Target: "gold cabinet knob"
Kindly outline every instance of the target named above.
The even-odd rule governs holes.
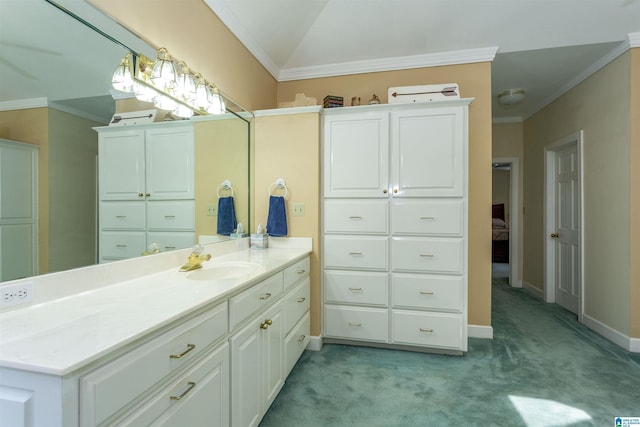
[[[142,197],[145,195],[142,193],[138,193],[138,197]]]
[[[387,194],[388,190],[387,189],[383,189],[383,193],[386,194]]]
[[[145,196],[146,197],[150,197],[151,196],[150,193],[146,193]]]
[[[268,319],[264,321],[266,322],[261,323],[260,328],[266,330],[271,324],[272,326],[273,321],[270,319]]]
[[[552,233],[551,236],[551,238],[557,238],[559,237],[559,233]]]
[[[398,189],[396,188],[394,188],[393,192],[394,190],[394,194],[397,194],[398,193]]]

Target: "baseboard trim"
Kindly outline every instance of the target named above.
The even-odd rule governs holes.
[[[545,300],[544,295],[544,291],[527,282],[523,280],[522,283],[522,288],[529,293],[538,298],[544,301]]]
[[[473,338],[489,339],[493,339],[493,328],[490,326],[472,325],[468,325],[467,328],[468,337]]]
[[[583,324],[595,332],[617,345],[632,352],[640,353],[640,339],[629,337],[618,331],[606,325],[593,317],[583,314]]]
[[[308,344],[306,348],[308,350],[316,351],[320,351],[322,349],[323,343],[323,338],[320,336],[311,336]]]
[[[510,286],[514,288],[521,288],[523,287],[523,283],[522,280],[517,280],[514,282],[510,283]]]

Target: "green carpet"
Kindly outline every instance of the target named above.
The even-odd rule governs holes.
[[[640,416],[640,355],[623,350],[578,323],[574,315],[553,304],[546,304],[521,290],[509,288],[503,279],[495,279],[493,285],[492,321],[494,330],[494,340],[469,339],[469,351],[461,357],[341,345],[325,345],[320,352],[305,351],[276,400],[261,423],[261,427],[367,426],[613,426],[615,416]]]

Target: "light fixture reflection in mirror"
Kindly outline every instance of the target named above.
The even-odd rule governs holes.
[[[157,108],[170,111],[177,116],[183,118],[188,118],[194,115],[219,114],[224,114],[226,110],[224,101],[217,87],[203,78],[201,74],[192,72],[184,61],[175,61],[169,54],[166,48],[159,48],[156,60],[152,65],[149,59],[140,54],[128,53],[115,70],[112,79],[112,84],[115,89],[123,92],[134,93],[139,100],[153,102]]]

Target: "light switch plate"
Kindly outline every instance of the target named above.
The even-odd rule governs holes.
[[[295,216],[304,216],[305,214],[305,204],[302,202],[295,202],[297,203],[292,203],[292,215]]]

